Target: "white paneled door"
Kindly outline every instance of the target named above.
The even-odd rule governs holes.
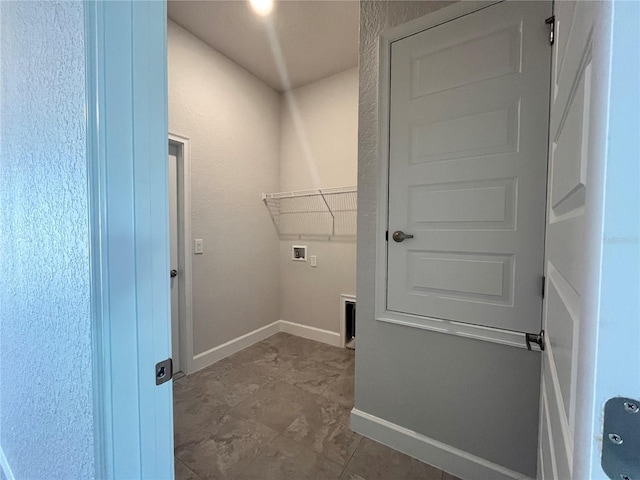
[[[588,260],[586,244],[585,201],[590,184],[587,168],[589,146],[592,100],[592,35],[597,5],[593,2],[555,2],[556,38],[553,50],[552,91],[549,151],[550,161],[545,257],[547,278],[546,297],[543,325],[547,338],[547,347],[543,355],[543,367],[539,467],[539,477],[546,479],[572,479],[576,399],[578,340],[581,318],[581,299],[585,293]],[[594,119],[600,123],[604,124],[603,119]]]
[[[551,50],[547,19],[551,14],[551,2],[501,2],[393,42],[391,46],[389,173],[388,265],[387,310],[515,331],[539,332],[541,324],[543,270]],[[414,236],[404,239],[395,231]]]

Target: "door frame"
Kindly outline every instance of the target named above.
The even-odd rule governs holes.
[[[183,269],[182,275],[178,275],[179,285],[179,343],[180,347],[179,358],[183,374],[188,375],[193,372],[193,330],[192,243],[191,220],[191,143],[188,137],[170,131],[168,135],[169,143],[178,147],[180,154],[178,158],[178,212],[179,216],[178,227],[179,244],[178,248],[179,264]]]
[[[491,0],[475,2],[460,2],[391,29],[381,35],[379,47],[379,81],[378,95],[379,111],[378,115],[379,163],[379,182],[377,202],[376,283],[375,320],[481,340],[527,349],[523,333],[495,328],[392,311],[387,309],[387,247],[389,184],[389,130],[391,58],[391,44],[396,41],[499,3],[506,0]]]
[[[166,2],[128,0],[117,2],[85,0],[84,5],[87,151],[90,245],[94,446],[95,478],[141,478],[169,479],[174,477],[172,396],[172,380],[156,386],[155,364],[170,357],[171,348],[169,274],[168,189]]]

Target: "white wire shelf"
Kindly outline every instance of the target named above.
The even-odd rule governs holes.
[[[357,187],[353,186],[326,188],[309,190],[273,193],[266,193],[262,195],[263,201],[268,210],[275,227],[281,237],[299,236],[356,237],[357,211]]]

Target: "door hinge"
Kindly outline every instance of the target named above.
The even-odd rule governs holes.
[[[538,334],[532,333],[525,333],[525,339],[526,345],[528,350],[532,350],[531,343],[534,343],[538,345],[541,351],[545,351],[545,331],[541,330]]]
[[[172,360],[173,359],[169,358],[156,364],[155,369],[156,385],[160,385],[170,380],[173,374]]]
[[[542,276],[541,281],[541,293],[543,299],[545,296],[546,280],[546,276]]]
[[[388,243],[388,233],[389,235],[388,229],[385,233],[385,239]]]
[[[551,45],[553,45],[555,40],[555,16],[551,16],[545,20],[545,23],[549,25],[550,30],[549,39]]]
[[[640,401],[635,399],[622,397],[615,397],[610,399],[605,403],[604,410],[601,463],[603,471],[612,479],[640,479]]]

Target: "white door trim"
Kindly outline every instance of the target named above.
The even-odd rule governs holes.
[[[169,132],[168,137],[169,142],[179,146],[181,155],[178,159],[178,180],[182,189],[182,195],[178,192],[179,202],[182,208],[179,213],[183,225],[178,224],[178,235],[181,237],[183,248],[179,250],[179,264],[183,266],[183,274],[178,276],[179,282],[180,306],[179,321],[180,325],[179,332],[180,340],[179,361],[184,374],[188,375],[194,372],[194,361],[193,346],[194,342],[193,327],[192,263],[191,204],[191,147],[189,138],[180,134]]]
[[[460,2],[391,29],[380,36],[379,83],[379,116],[378,120],[379,128],[378,134],[379,142],[379,183],[377,203],[376,285],[375,320],[460,336],[522,348],[526,348],[523,334],[518,332],[409,314],[388,310],[386,305],[387,273],[387,246],[386,233],[388,229],[388,187],[389,128],[391,55],[391,44],[398,40],[436,26],[483,9],[501,1]]]

